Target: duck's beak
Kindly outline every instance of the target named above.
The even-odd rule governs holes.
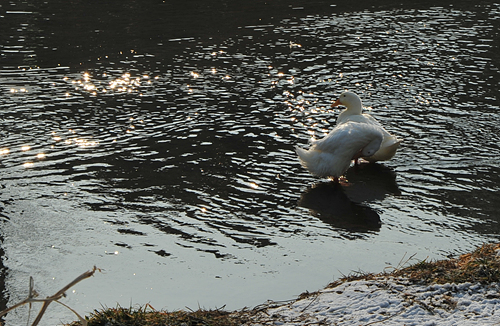
[[[331,105],[332,109],[333,107],[337,107],[337,106],[341,105],[340,99],[338,99]]]

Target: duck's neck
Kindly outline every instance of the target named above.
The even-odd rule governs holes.
[[[362,113],[362,104],[361,100],[358,98],[354,101],[353,101],[347,105],[346,104],[346,109],[342,111],[338,117],[337,122],[340,122],[347,117],[355,115],[361,115]]]

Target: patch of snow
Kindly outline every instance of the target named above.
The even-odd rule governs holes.
[[[388,277],[369,280],[361,280],[342,283],[336,287],[322,290],[296,301],[278,306],[270,306],[262,310],[254,317],[252,325],[300,325],[311,324],[344,326],[361,325],[437,325],[441,326],[462,325],[500,325],[500,284],[496,283],[485,285],[469,283],[436,285],[415,285],[405,279]]]

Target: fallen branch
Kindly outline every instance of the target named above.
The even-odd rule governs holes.
[[[23,305],[28,304],[31,306],[32,303],[38,302],[42,302],[43,304],[37,316],[33,322],[31,326],[37,326],[45,312],[50,304],[54,301],[64,306],[74,313],[78,317],[81,322],[83,326],[86,326],[87,324],[86,320],[79,315],[76,311],[64,304],[58,301],[60,299],[66,296],[65,292],[73,286],[81,281],[94,275],[95,271],[99,270],[95,265],[93,269],[82,274],[76,278],[53,295],[48,297],[44,299],[36,299],[38,293],[34,289],[34,280],[30,276],[29,291],[28,297],[24,300],[0,312],[0,318],[6,314],[10,311],[19,307]]]

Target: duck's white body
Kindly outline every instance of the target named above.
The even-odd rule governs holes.
[[[332,104],[332,108],[341,104],[347,108],[337,117],[337,127],[348,122],[354,122],[363,123],[376,126],[382,130],[383,134],[383,140],[379,150],[373,156],[363,156],[364,159],[371,162],[389,160],[394,156],[401,142],[394,136],[387,132],[377,120],[370,115],[362,113],[362,103],[360,98],[355,94],[351,92],[343,92],[336,102]]]
[[[349,121],[336,126],[325,138],[311,142],[312,146],[307,150],[296,146],[296,151],[299,157],[301,165],[307,169],[312,174],[319,177],[332,177],[337,178],[343,175],[350,165],[353,158],[362,157],[370,157],[378,151],[384,138],[383,132],[381,128],[373,124],[371,124]]]

